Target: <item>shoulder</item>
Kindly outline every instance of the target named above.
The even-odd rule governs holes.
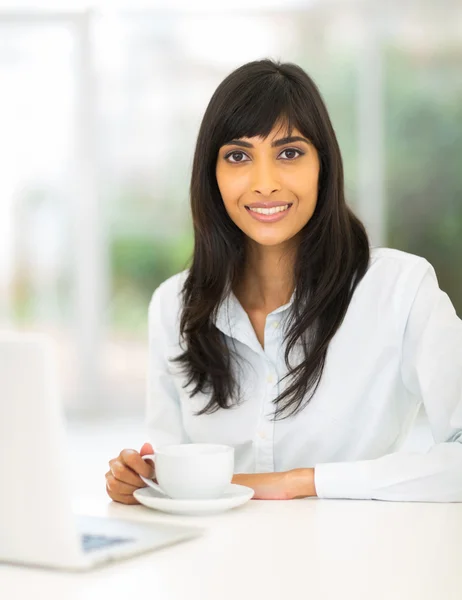
[[[184,283],[188,274],[189,270],[185,270],[170,277],[159,285],[154,292],[150,304],[170,304],[168,303],[179,301]]]
[[[381,247],[372,247],[370,253],[370,261],[368,269],[364,279],[366,283],[376,284],[380,283],[384,291],[392,289],[395,292],[400,291],[409,293],[411,295],[415,294],[424,276],[429,272],[435,273],[429,261],[422,257],[414,254],[391,248]]]
[[[385,339],[396,334],[401,339],[409,316],[424,279],[428,278],[429,273],[433,288],[438,286],[432,265],[423,257],[396,249],[380,247],[371,247],[370,252],[370,260],[368,268],[364,276],[359,283],[351,299],[346,320],[356,332],[363,331],[372,331]]]
[[[358,286],[352,299],[351,309],[353,313],[359,315],[363,322],[367,321],[367,316],[375,323],[379,314],[381,322],[393,328],[397,328],[401,332],[403,328],[424,280],[430,282],[432,288],[438,292],[439,288],[435,272],[430,262],[420,256],[391,248],[373,247],[370,252],[370,261],[368,269]]]
[[[420,264],[425,263],[429,264],[427,260],[420,256],[397,249],[385,247],[371,247],[370,252],[370,265],[377,264],[383,267],[391,267],[392,265],[396,268],[405,269]]]
[[[185,280],[190,270],[186,270],[172,276],[159,285],[155,290],[152,296],[149,306],[149,320],[150,328],[157,324],[162,324],[162,327],[166,329],[178,328],[182,298],[181,294]]]

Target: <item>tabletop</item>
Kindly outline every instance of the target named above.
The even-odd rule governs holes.
[[[415,600],[462,600],[462,504],[413,503],[343,500],[326,500],[311,498],[288,501],[250,501],[246,505],[218,515],[195,517],[180,517],[161,513],[142,506],[129,506],[113,503],[107,498],[82,498],[74,500],[74,509],[79,513],[127,519],[191,524],[205,527],[205,533],[199,538],[82,573],[69,573],[15,566],[0,565],[0,596],[12,600],[36,598],[75,600],[126,599],[141,596],[158,600],[210,600],[315,598],[319,600]]]

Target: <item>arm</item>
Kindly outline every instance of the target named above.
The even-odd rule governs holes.
[[[149,352],[147,382],[146,413],[146,424],[149,440],[155,447],[168,444],[184,443],[189,441],[183,428],[179,397],[169,372],[167,362],[168,348],[172,346],[172,341],[169,342],[167,331],[164,325],[167,319],[165,303],[161,302],[161,285],[154,293],[149,308]]]
[[[232,483],[246,486],[254,489],[255,492],[254,499],[271,500],[287,500],[299,498],[303,498],[317,495],[315,485],[313,468],[301,468],[292,470],[285,472],[261,473],[253,474],[236,474],[233,478]]]
[[[434,269],[427,263],[409,315],[404,335],[402,350],[402,379],[409,392],[418,396],[423,402],[430,424],[435,444],[425,453],[397,452],[372,460],[315,465],[315,482],[319,497],[330,498],[345,498],[405,501],[462,502],[462,322],[457,316],[448,296],[439,288]]]

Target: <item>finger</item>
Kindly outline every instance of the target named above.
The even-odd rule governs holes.
[[[144,443],[140,451],[140,455],[143,456],[149,454],[154,454],[154,450],[151,444],[149,443]]]
[[[142,459],[139,453],[134,450],[126,449],[121,452],[120,457],[119,457],[125,465],[126,465],[136,473],[143,476],[147,478],[152,478],[154,475],[154,470],[152,466]]]
[[[114,459],[109,462],[110,470],[113,476],[119,481],[127,484],[132,485],[138,488],[144,486],[144,483],[139,476],[128,467],[120,461],[116,459]]]
[[[149,443],[144,443],[140,451],[140,456],[150,455],[154,455],[154,450],[151,444]],[[146,459],[145,462],[149,465],[154,469],[155,469],[154,461],[150,459]],[[154,472],[152,476],[153,478],[154,476]]]
[[[145,459],[145,461],[153,470],[152,475],[153,476],[149,478],[153,478],[155,475],[155,465],[153,460],[151,459]]]
[[[124,504],[140,504],[133,495],[122,495],[115,493],[111,492],[106,485],[106,490],[109,496],[113,501],[118,502]]]
[[[106,484],[108,489],[112,492],[123,495],[128,494],[132,494],[136,489],[140,489],[135,486],[128,484],[122,482],[114,478],[111,472],[106,474]]]

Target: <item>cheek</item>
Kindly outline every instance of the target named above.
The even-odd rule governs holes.
[[[305,209],[309,212],[316,203],[317,202],[318,188],[317,174],[316,171],[311,172],[311,170],[307,173],[306,171],[295,177],[291,177],[283,183],[292,193],[298,199],[299,209]]]
[[[225,206],[228,211],[231,212],[237,208],[240,199],[245,192],[245,183],[242,177],[237,177],[232,175],[222,175],[217,176],[217,181],[220,193],[222,197]]]

